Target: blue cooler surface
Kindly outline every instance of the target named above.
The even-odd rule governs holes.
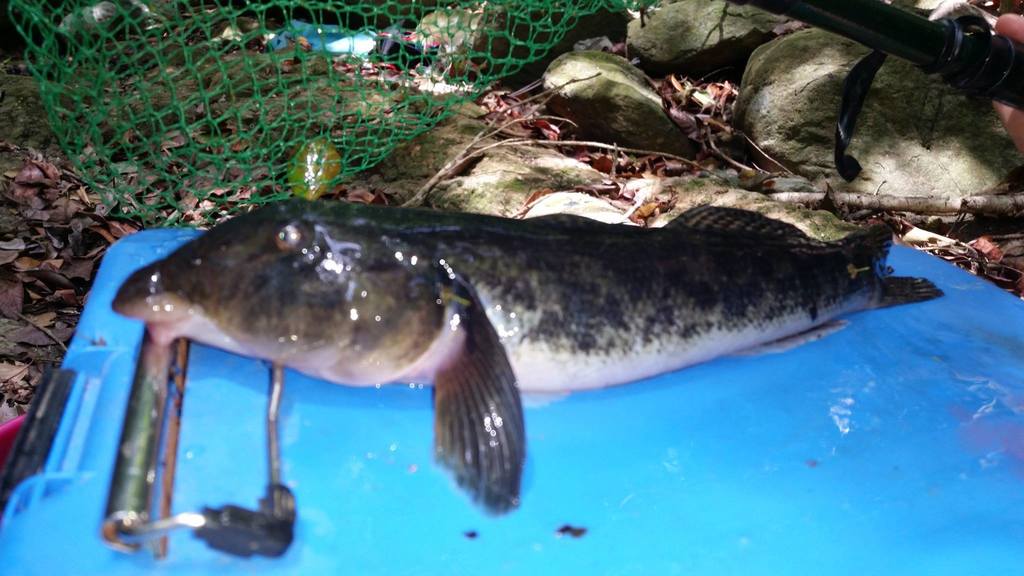
[[[0,571],[12,574],[305,574],[408,575],[553,574],[563,575],[1024,574],[1024,302],[935,258],[896,247],[890,261],[898,274],[930,277],[947,295],[927,303],[856,314],[842,331],[785,353],[730,357],[626,386],[527,404],[528,458],[521,509],[504,517],[491,517],[478,510],[432,460],[432,404],[430,387],[348,388],[287,372],[281,424],[284,479],[298,498],[297,538],[285,557],[241,559],[214,552],[186,531],[172,534],[168,559],[122,554],[104,546],[99,531],[143,325],[112,313],[109,302],[129,272],[168,253],[195,233],[160,229],[132,235],[111,248],[103,263],[64,366],[78,375],[44,473],[21,484],[5,511],[0,538]],[[173,504],[175,513],[231,503],[253,507],[264,490],[266,473],[264,416],[269,369],[262,363],[195,344],[188,369]],[[566,525],[586,530],[578,537],[558,530]]]

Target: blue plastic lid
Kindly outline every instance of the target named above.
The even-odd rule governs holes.
[[[0,536],[0,566],[11,574],[138,574],[142,569],[172,574],[644,574],[1018,574],[1024,561],[1024,303],[992,286],[930,256],[896,247],[890,262],[899,274],[930,277],[948,294],[936,301],[851,315],[846,330],[782,354],[732,357],[618,388],[575,394],[526,409],[529,454],[521,509],[498,519],[481,514],[432,460],[432,408],[430,387],[346,388],[288,373],[281,427],[285,479],[299,503],[296,541],[283,559],[236,559],[208,549],[186,532],[172,535],[167,560],[112,551],[101,542],[99,530],[142,325],[111,313],[109,305],[117,286],[134,269],[167,253],[192,234],[180,231],[147,231],[118,242],[106,256],[64,366],[80,374],[45,473],[21,485],[8,507]],[[254,506],[265,484],[263,416],[269,372],[263,363],[193,345],[183,417],[173,508],[177,512],[227,504]]]

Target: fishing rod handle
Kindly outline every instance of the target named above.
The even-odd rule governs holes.
[[[972,16],[949,20],[933,21],[876,0],[728,0],[735,4],[750,5],[778,14],[782,14],[851,39],[871,48],[914,63],[930,74],[939,74],[951,85],[971,95],[986,97],[1024,110],[1024,46],[994,32],[984,19]]]

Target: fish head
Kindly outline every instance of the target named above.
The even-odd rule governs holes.
[[[335,376],[353,381],[378,381],[421,357],[444,325],[445,309],[440,294],[439,276],[427,257],[406,257],[359,208],[332,207],[329,211],[308,202],[288,202],[272,205],[229,220],[183,246],[169,256],[133,273],[120,289],[112,305],[116,312],[144,320],[152,332],[168,340],[177,336],[296,366],[316,360],[322,365],[349,366]]]

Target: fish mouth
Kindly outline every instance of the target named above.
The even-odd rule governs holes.
[[[119,289],[112,303],[112,309],[119,314],[144,320],[148,323],[162,323],[179,321],[189,316],[192,307],[190,302],[179,294],[165,290],[161,272],[154,267],[148,267],[137,271],[130,276]]]

